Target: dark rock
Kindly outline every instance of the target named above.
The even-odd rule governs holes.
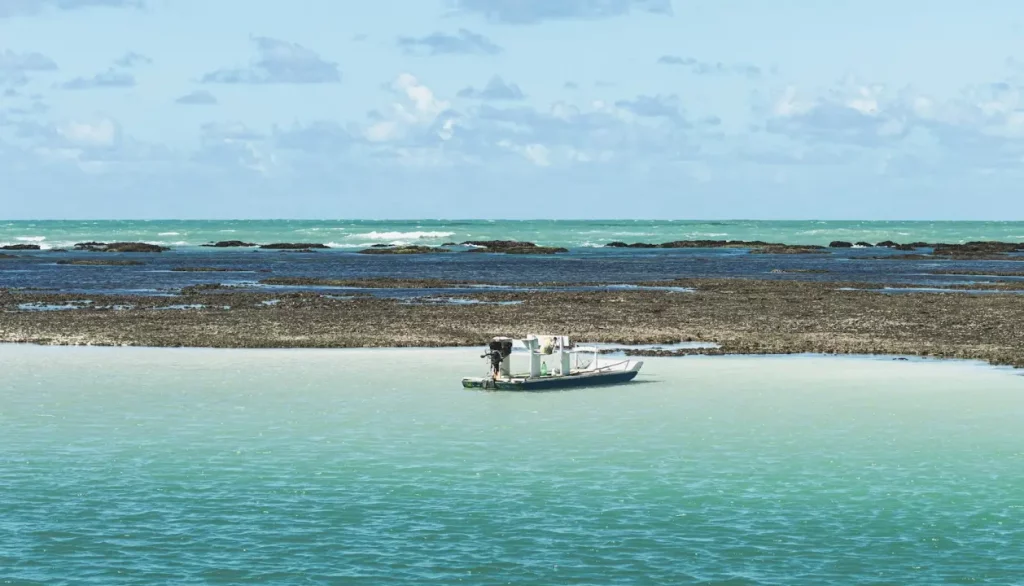
[[[107,245],[105,251],[108,252],[134,252],[157,253],[170,250],[170,247],[138,242],[115,242]]]
[[[615,241],[609,243],[605,245],[606,247],[619,248],[633,248],[644,249],[653,248],[657,248],[660,246],[657,244],[645,243],[627,243],[619,241]]]
[[[401,246],[382,248],[373,248],[357,251],[361,254],[418,254],[441,253],[447,253],[452,251],[442,248],[413,245]]]
[[[446,247],[449,246],[457,246],[458,244],[454,242],[446,242],[441,245]]]
[[[0,250],[19,250],[24,251],[35,250],[39,250],[41,249],[40,245],[34,244],[15,244],[11,245],[0,246]]]
[[[90,242],[75,244],[74,249],[79,250],[102,252],[133,252],[158,253],[169,250],[171,248],[157,245],[139,242],[116,242],[112,243]]]
[[[181,289],[180,294],[184,296],[190,296],[209,292],[222,290],[227,288],[226,285],[219,283],[207,283],[203,284],[198,284],[185,287]]]
[[[934,245],[934,254],[949,255],[998,254],[1016,252],[1024,248],[1024,244],[994,241],[975,241],[962,244],[951,244],[939,243]]]
[[[494,250],[512,248],[534,247],[537,245],[531,242],[500,240],[490,240],[484,241],[466,241],[462,243],[463,245],[483,247]]]
[[[915,251],[918,247],[913,244],[897,244],[891,248],[893,248],[896,250],[907,251]]]
[[[394,246],[390,244],[377,243],[379,244],[374,244],[370,246],[373,248],[386,248]]]
[[[207,247],[215,247],[219,248],[232,247],[254,247],[258,245],[254,243],[250,243],[238,240],[231,240],[227,241],[221,241],[213,243],[204,244],[200,246]]]
[[[660,244],[659,247],[671,249],[680,248],[748,248],[764,246],[789,246],[781,243],[772,243],[761,241],[737,241],[715,240],[684,240],[680,241],[673,241]]]
[[[757,249],[771,249],[772,253],[807,253],[813,250],[823,251],[826,247],[809,245],[791,245],[780,243],[773,243],[761,241],[721,240],[678,240],[659,244],[641,243],[628,243],[617,241],[606,244],[605,247],[620,248],[660,248],[667,249],[690,248],[742,248]]]
[[[862,241],[858,241],[855,245],[859,247],[872,247],[874,246],[870,243]]]
[[[832,241],[829,245],[830,248],[850,248],[854,245],[850,242],[844,241]]]
[[[530,242],[499,240],[491,240],[489,241],[466,241],[461,244],[479,247],[467,251],[473,253],[493,253],[516,254],[551,254],[568,252],[568,249],[560,247],[551,247],[539,246],[534,243]]]
[[[527,247],[515,247],[502,250],[500,251],[506,254],[549,254],[566,253],[570,251],[567,248],[561,247],[529,246]]]
[[[326,249],[330,247],[320,243],[274,243],[259,246],[261,249],[282,250],[298,250],[321,249]]]
[[[890,240],[886,240],[878,243],[874,246],[881,247],[886,247],[893,248],[899,245],[895,242]]]

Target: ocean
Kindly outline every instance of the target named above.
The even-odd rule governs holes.
[[[890,248],[837,248],[824,255],[749,254],[742,249],[626,249],[605,247],[608,242],[660,242],[695,239],[744,240],[826,245],[832,241],[963,242],[979,240],[1024,241],[1024,222],[823,222],[741,221],[459,221],[437,220],[405,221],[160,221],[49,221],[0,223],[0,244],[37,244],[40,251],[11,251],[0,263],[0,288],[88,294],[172,295],[191,285],[219,283],[240,289],[287,291],[305,290],[338,291],[315,286],[287,287],[262,283],[269,278],[296,277],[311,279],[435,278],[496,284],[569,282],[623,285],[678,278],[725,278],[778,279],[912,285],[935,287],[992,281],[980,273],[1004,273],[1018,270],[1019,260],[889,260],[876,258],[906,253]],[[569,253],[536,256],[482,254],[366,255],[357,252],[379,244],[417,244],[430,246],[481,239],[513,239],[569,248]],[[162,254],[59,252],[86,241],[139,241],[170,246],[171,250]],[[306,253],[238,248],[208,248],[200,245],[221,240],[240,240],[260,244],[280,242],[322,243],[332,248]],[[131,261],[119,266],[78,266],[67,261],[98,259]],[[218,269],[213,272],[182,271],[196,268]],[[394,289],[372,294],[395,295]]]
[[[724,240],[762,240],[772,242],[825,245],[834,240],[877,242],[887,240],[899,242],[940,242],[955,243],[979,240],[1024,241],[1024,222],[836,221],[766,221],[744,220],[710,221],[684,220],[608,220],[604,221],[546,220],[511,221],[503,220],[420,220],[398,221],[353,220],[156,220],[82,221],[0,221],[0,246],[21,243],[39,244],[42,248],[67,248],[80,241],[141,241],[175,247],[193,247],[220,240],[242,240],[259,243],[286,242],[314,242],[345,249],[365,248],[374,244],[413,244],[438,245],[450,241],[501,239],[531,241],[539,244],[571,248],[601,247],[610,242],[658,242],[699,239]]]
[[[533,394],[466,391],[458,379],[485,370],[474,349],[388,350],[224,350],[0,346],[0,583],[24,585],[207,584],[775,584],[1020,584],[1024,571],[1024,435],[1024,380],[1011,371],[971,363],[843,357],[700,357],[647,360],[638,381],[625,386]]]

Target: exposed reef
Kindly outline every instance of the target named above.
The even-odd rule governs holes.
[[[0,341],[69,344],[232,347],[477,346],[496,334],[519,336],[538,331],[565,332],[582,341],[640,344],[689,339],[719,343],[720,348],[683,350],[678,354],[784,354],[801,352],[911,355],[977,359],[1020,367],[1024,366],[1024,330],[1007,325],[1024,322],[1024,303],[1019,292],[972,294],[968,286],[946,294],[910,292],[894,294],[868,290],[873,284],[777,280],[683,279],[674,284],[696,289],[684,295],[662,290],[554,291],[547,292],[473,291],[473,298],[487,303],[447,304],[410,304],[396,299],[322,294],[314,292],[245,291],[218,284],[191,287],[177,298],[118,295],[90,295],[91,304],[60,311],[28,311],[27,305],[64,307],[84,296],[0,289]],[[190,308],[186,311],[152,311],[177,305]],[[368,281],[363,286],[382,286],[382,281]]]
[[[825,247],[816,245],[798,245],[760,241],[718,240],[680,240],[657,244],[649,243],[627,243],[619,241],[611,242],[604,246],[613,248],[654,249],[711,248],[724,248],[749,249],[751,253],[762,254],[812,254],[829,252]]]
[[[357,251],[361,254],[393,254],[397,255],[412,254],[421,254],[444,253],[452,252],[449,249],[438,247],[411,245],[405,246],[396,246],[372,247],[368,249]]]
[[[240,247],[254,247],[258,244],[235,240],[229,240],[227,241],[220,241],[199,245],[203,247],[223,248]]]
[[[561,247],[556,247],[540,246],[532,242],[520,241],[494,240],[478,240],[474,241],[464,241],[462,245],[475,247],[468,252],[498,253],[509,254],[556,254],[569,252],[567,248]]]
[[[159,253],[170,250],[169,247],[140,242],[114,242],[110,243],[98,242],[84,242],[73,245],[75,250],[97,252],[138,253]]]

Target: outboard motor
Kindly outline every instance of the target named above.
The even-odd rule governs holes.
[[[489,358],[491,363],[491,373],[492,377],[497,377],[500,372],[500,368],[503,361],[512,354],[512,341],[509,339],[493,339],[489,344],[487,353],[481,356],[481,358]]]

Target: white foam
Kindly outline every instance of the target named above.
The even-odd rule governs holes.
[[[25,236],[23,237],[17,237],[14,239],[23,242],[40,243],[47,239],[45,236]]]
[[[359,242],[355,243],[351,242],[330,242],[324,243],[331,248],[340,248],[361,249],[368,248],[381,243],[377,242]],[[392,245],[395,243],[387,243]]]
[[[157,236],[177,236],[181,234],[177,232],[162,232],[157,234],[159,235]]]
[[[394,231],[390,232],[380,232],[374,231],[369,233],[353,234],[345,236],[348,238],[364,238],[372,240],[386,240],[393,241],[411,239],[409,240],[428,239],[438,239],[453,236],[455,232],[429,231],[423,231],[401,232]]]
[[[42,240],[27,240],[23,238],[16,238],[16,241],[0,241],[0,246],[11,246],[21,244],[38,244],[41,250],[48,250],[52,248],[52,245],[41,241]]]

